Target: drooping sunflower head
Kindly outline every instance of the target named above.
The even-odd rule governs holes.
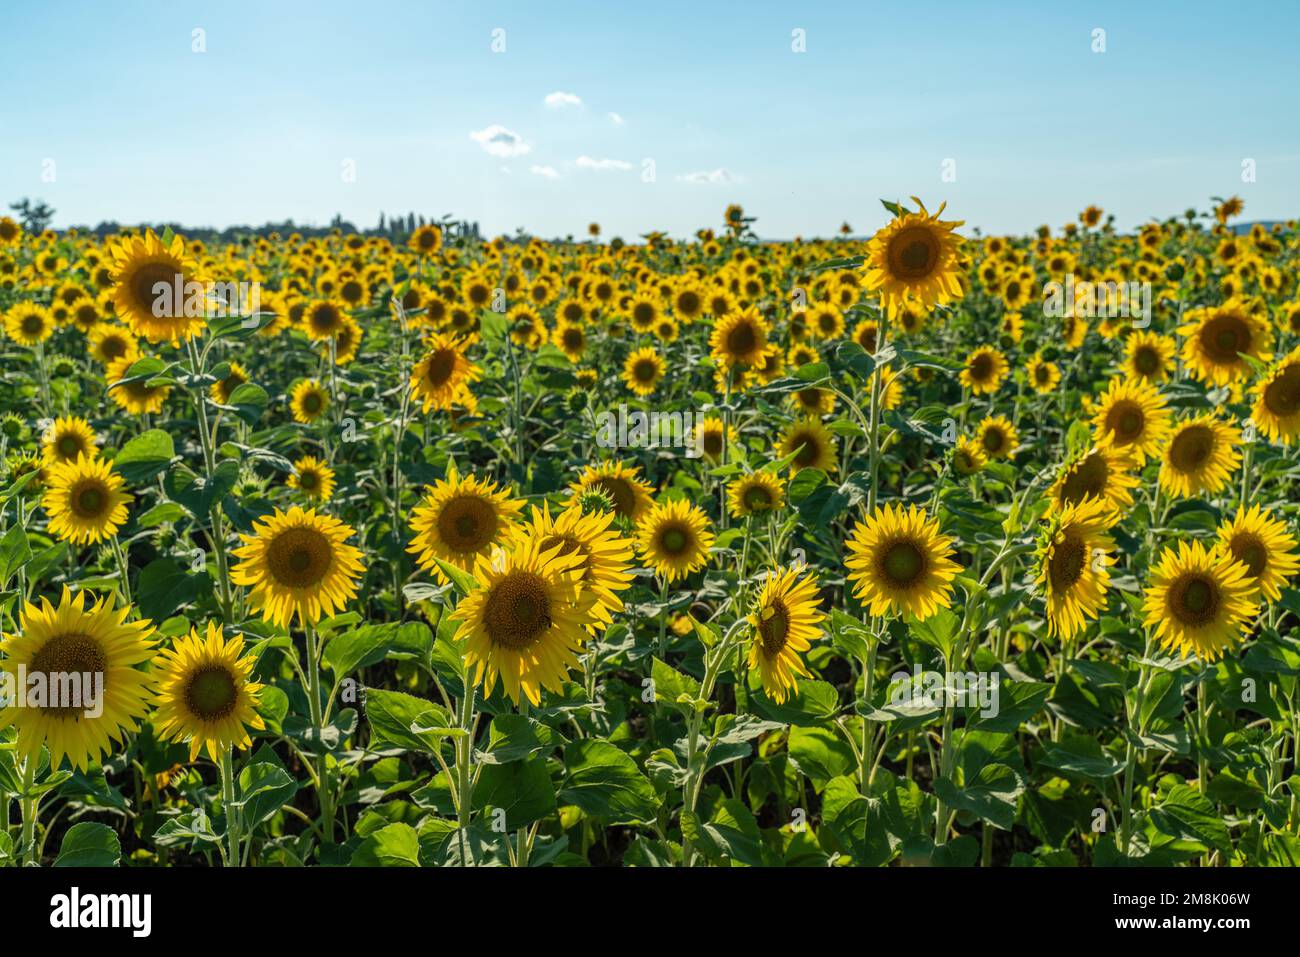
[[[1045,599],[1049,634],[1067,641],[1082,630],[1088,621],[1096,618],[1105,602],[1105,594],[1110,582],[1109,568],[1113,563],[1114,542],[1107,531],[1114,517],[1101,498],[1091,497],[1064,507],[1050,519],[1040,534],[1036,557],[1038,565],[1037,584]]]
[[[1011,458],[1020,444],[1019,434],[1014,424],[1004,416],[987,416],[978,426],[978,441],[986,455],[991,458]]]
[[[759,684],[774,702],[781,704],[792,694],[797,694],[797,680],[799,676],[812,677],[800,657],[822,633],[821,625],[826,616],[818,608],[820,602],[815,575],[796,566],[777,569],[769,573],[748,615],[748,622],[753,630],[748,659],[751,672],[757,672]]]
[[[307,379],[301,381],[293,387],[290,396],[290,405],[294,420],[304,424],[310,424],[323,416],[329,407],[330,403],[329,393],[317,380]]]
[[[5,313],[3,326],[7,336],[22,346],[33,347],[45,341],[53,334],[55,327],[55,320],[47,308],[35,303],[24,301],[14,305]]]
[[[448,411],[455,403],[458,396],[470,383],[480,378],[480,368],[466,357],[463,344],[457,339],[444,333],[436,333],[426,340],[427,351],[411,370],[410,387],[415,397],[422,401],[422,411],[427,412],[433,409]]]
[[[1300,437],[1300,347],[1297,347],[1269,370],[1254,387],[1255,402],[1252,411],[1252,419],[1261,431],[1269,438],[1289,446]]]
[[[671,583],[707,565],[715,537],[709,526],[708,518],[699,507],[680,500],[673,500],[651,508],[638,523],[636,541],[639,552],[661,577]]]
[[[638,468],[618,461],[608,461],[586,466],[576,482],[569,486],[576,498],[592,488],[602,490],[612,502],[615,514],[636,524],[652,506],[652,487],[640,479]]]
[[[851,556],[845,561],[854,596],[873,614],[906,613],[921,621],[951,604],[953,580],[961,568],[951,558],[953,540],[941,533],[938,521],[931,518],[919,507],[888,504],[877,508],[873,514],[857,524],[846,546]]]
[[[1189,372],[1196,378],[1215,386],[1222,386],[1250,376],[1251,368],[1246,356],[1259,360],[1267,360],[1272,344],[1272,330],[1266,321],[1258,316],[1242,299],[1232,299],[1220,306],[1197,310],[1188,314],[1187,320],[1177,331],[1184,337],[1183,360]]]
[[[711,356],[725,369],[758,366],[767,350],[769,331],[768,325],[756,308],[751,307],[742,311],[732,313],[716,321],[710,339]]]
[[[303,492],[306,497],[314,502],[328,502],[332,497],[335,484],[335,472],[326,462],[313,456],[304,456],[293,463],[293,472],[287,480],[288,486]]]
[[[630,352],[624,363],[622,374],[622,380],[632,392],[639,396],[647,396],[653,393],[666,372],[666,365],[663,359],[653,347],[644,347]]]
[[[909,212],[898,216],[875,234],[867,250],[865,286],[869,291],[879,291],[882,307],[892,319],[907,300],[919,301],[928,309],[938,303],[962,297],[963,290],[958,279],[958,254],[963,238],[954,232],[960,221],[942,221],[938,217],[943,211],[944,205],[931,215],[918,198],[914,197],[920,212]]]
[[[988,463],[988,455],[979,440],[964,436],[959,436],[953,448],[951,455],[952,468],[958,474],[964,476],[970,476],[982,470]]]
[[[39,757],[42,744],[49,748],[52,767],[57,769],[65,761],[82,772],[109,753],[126,734],[137,729],[153,698],[152,679],[139,666],[153,657],[153,628],[148,620],[127,621],[129,605],[115,610],[111,599],[102,599],[86,608],[87,591],[73,595],[65,585],[57,608],[43,597],[39,605],[25,604],[19,617],[17,634],[3,636],[0,659],[9,685],[24,668],[29,684],[18,692],[26,696],[31,679],[40,674],[46,691],[43,700],[8,701],[0,711],[0,727],[16,726],[18,751],[30,761]]]
[[[453,465],[445,477],[426,490],[423,502],[412,511],[410,526],[415,535],[407,550],[418,557],[419,565],[444,583],[448,580],[438,564],[440,560],[472,573],[478,557],[490,554],[493,547],[505,541],[511,526],[522,510],[524,501],[513,498],[493,481],[470,475],[461,476]]]
[[[263,618],[285,628],[289,627],[295,615],[304,627],[339,611],[357,594],[357,581],[362,573],[362,555],[359,549],[346,543],[355,529],[331,517],[294,506],[286,513],[277,508],[272,515],[254,523],[251,535],[241,534],[242,545],[232,552],[241,562],[231,570],[231,581],[250,588],[249,599],[253,609],[260,612]]]
[[[975,394],[990,394],[996,392],[1007,375],[1008,365],[1005,356],[998,350],[989,346],[980,346],[969,355],[959,375],[959,382]]]
[[[728,486],[728,501],[731,515],[738,518],[779,510],[785,506],[784,482],[770,471],[764,469],[741,476]]]
[[[193,292],[194,284],[203,284],[202,272],[180,236],[176,234],[166,246],[150,229],[144,236],[129,236],[112,246],[115,315],[127,322],[134,333],[153,342],[169,341],[175,343],[194,336],[203,328],[207,301]]]
[[[50,531],[59,538],[78,544],[92,544],[114,535],[127,519],[127,506],[134,496],[121,490],[122,478],[112,470],[111,463],[104,459],[88,457],[83,454],[74,460],[50,463],[42,504],[48,514]]]
[[[1060,513],[1067,505],[1077,505],[1089,498],[1096,498],[1104,501],[1114,517],[1123,516],[1134,503],[1132,491],[1139,483],[1135,473],[1136,461],[1128,450],[1112,446],[1095,446],[1071,457],[1061,468],[1048,494],[1054,511]]]
[[[98,455],[97,436],[92,426],[86,420],[76,416],[58,417],[43,433],[41,443],[43,460],[48,463],[74,462],[80,457],[94,458]]]
[[[778,457],[784,458],[794,453],[795,457],[791,465],[792,472],[808,468],[816,468],[829,473],[835,469],[837,461],[837,451],[833,437],[817,418],[807,417],[792,423],[784,429],[778,442]]]
[[[228,404],[233,394],[238,387],[249,382],[250,378],[247,369],[240,363],[234,359],[226,361],[227,370],[224,376],[211,384],[209,390],[210,395],[214,401],[220,404]]]
[[[570,671],[582,669],[578,656],[590,634],[594,596],[583,591],[580,554],[555,548],[543,551],[538,540],[518,540],[506,548],[496,548],[491,558],[481,555],[473,573],[480,586],[460,601],[450,619],[460,622],[455,638],[465,642],[465,664],[474,671],[473,682],[490,695],[499,677],[505,692],[517,705],[522,695],[535,705],[540,705],[542,687],[559,694]]]
[[[1242,462],[1238,447],[1242,438],[1240,428],[1222,420],[1212,411],[1182,421],[1173,426],[1164,447],[1159,482],[1165,490],[1177,496],[1190,497],[1204,493],[1215,494],[1225,487]]]
[[[1232,520],[1225,520],[1218,530],[1219,547],[1245,566],[1247,578],[1255,583],[1269,601],[1277,601],[1281,594],[1281,588],[1300,568],[1300,549],[1294,536],[1284,521],[1271,517],[1257,503],[1248,510],[1242,505]]]
[[[1169,430],[1171,417],[1166,400],[1156,387],[1141,380],[1130,380],[1117,377],[1111,379],[1106,390],[1096,402],[1093,416],[1094,436],[1098,444],[1111,445],[1129,450],[1139,465],[1156,455]]]
[[[1247,567],[1225,550],[1204,548],[1199,542],[1180,541],[1177,545],[1166,548],[1151,571],[1143,604],[1144,619],[1164,648],[1179,651],[1184,658],[1193,654],[1206,661],[1214,661],[1243,640],[1243,629],[1257,607],[1257,588],[1248,576]]]
[[[160,736],[167,740],[189,742],[191,763],[203,750],[216,763],[228,749],[250,747],[251,739],[248,729],[263,730],[266,725],[256,709],[263,684],[250,680],[257,661],[253,655],[244,655],[244,640],[240,635],[226,640],[219,625],[209,621],[204,636],[194,627],[188,635],[177,638],[171,648],[163,648],[156,666],[159,684],[159,699],[154,721]]]

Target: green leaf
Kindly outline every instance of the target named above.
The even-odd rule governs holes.
[[[158,621],[168,618],[184,606],[197,600],[200,595],[211,594],[212,586],[211,580],[206,571],[195,573],[170,558],[159,558],[149,563],[139,574],[136,589],[136,599],[143,616]]]
[[[451,582],[459,594],[463,597],[468,595],[479,587],[477,580],[471,575],[458,567],[435,557],[434,561]]]
[[[1212,803],[1195,789],[1185,784],[1176,784],[1170,789],[1162,803],[1150,811],[1150,821],[1161,833],[1177,838],[1189,838],[1216,849],[1228,856],[1231,852],[1231,842],[1227,825]]]
[[[791,729],[787,747],[790,758],[805,775],[811,780],[816,791],[821,792],[830,780],[843,774],[856,765],[856,759],[850,746],[841,734],[830,727],[796,727]]]
[[[7,585],[8,581],[25,565],[32,559],[32,552],[24,528],[19,525],[13,525],[0,540],[0,587]]]
[[[271,817],[292,800],[298,789],[298,783],[279,762],[273,751],[268,747],[264,747],[253,761],[241,770],[239,777],[239,804],[243,809],[245,828],[252,828]]]
[[[751,866],[764,865],[762,836],[754,815],[742,802],[736,799],[728,799],[718,803],[708,823],[702,823],[696,815],[682,814],[682,832],[711,860],[720,864],[732,860]]]
[[[434,640],[432,631],[422,622],[392,623],[364,626],[353,631],[330,638],[322,654],[322,659],[339,678],[384,660],[392,652],[399,650],[409,657],[413,655],[425,660],[432,648]]]
[[[386,826],[372,833],[364,839],[353,854],[349,867],[419,867],[419,834],[408,824],[398,822]]]
[[[460,734],[459,729],[452,728],[452,721],[446,709],[428,700],[398,692],[367,688],[364,693],[365,712],[372,730],[373,744],[394,746],[420,752],[433,753],[439,748],[441,738],[451,734]]]
[[[592,739],[573,741],[566,747],[564,755],[566,775],[560,795],[561,801],[575,805],[590,815],[604,819],[613,824],[649,822],[655,818],[658,808],[655,790],[631,757],[609,742]]]
[[[510,711],[494,716],[490,729],[488,750],[476,752],[475,760],[483,764],[501,764],[519,761],[539,755],[548,754],[567,743],[566,739],[552,728],[534,719]]]
[[[689,712],[694,710],[694,702],[700,695],[700,683],[692,677],[677,671],[657,657],[653,657],[651,673],[655,702],[677,707]]]
[[[117,454],[113,460],[113,467],[129,484],[138,485],[147,482],[168,468],[175,456],[174,444],[171,435],[160,429],[151,429],[129,441]]]
[[[255,426],[261,418],[269,402],[268,394],[261,386],[247,381],[239,386],[231,393],[228,404],[213,403],[219,408],[233,413],[250,426]]]
[[[55,862],[55,867],[114,867],[118,865],[121,855],[121,845],[117,833],[105,825],[97,822],[81,822],[72,826],[64,836],[59,855]]]
[[[504,825],[506,830],[513,831],[549,816],[556,810],[555,792],[545,762],[540,760],[484,765],[474,786],[473,799],[475,811],[482,811],[489,808],[505,810]],[[494,824],[498,821],[496,815],[488,814],[488,820]]]

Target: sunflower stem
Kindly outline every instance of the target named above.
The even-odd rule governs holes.
[[[21,801],[22,827],[21,847],[22,859],[25,866],[40,866],[36,848],[35,831],[39,806],[39,800],[31,794],[35,784],[37,759],[33,756],[28,756],[24,762]]]
[[[122,595],[125,605],[130,606],[133,602],[129,580],[128,565],[126,555],[117,536],[112,534],[109,539],[119,571]]]
[[[219,762],[222,782],[223,806],[225,810],[228,842],[227,866],[238,867],[242,865],[240,850],[240,811],[235,805],[236,799],[233,768],[232,748],[228,745],[222,753]]]
[[[205,479],[208,484],[212,482],[216,467],[213,435],[210,431],[205,401],[200,385],[196,384],[204,368],[192,337],[186,340],[191,366],[191,384],[188,391],[199,421],[199,434],[204,459]],[[225,536],[220,505],[214,501],[209,514],[212,533],[210,539],[216,559],[218,572],[219,596],[224,623],[234,624],[232,594],[225,548]]]
[[[311,722],[317,733],[316,747],[321,751],[317,756],[317,788],[323,844],[334,844],[334,827],[331,785],[328,773],[327,756],[324,752],[323,736],[324,724],[321,696],[321,678],[319,660],[318,637],[314,626],[307,624],[306,632],[308,661],[305,676],[309,682],[308,701]]]

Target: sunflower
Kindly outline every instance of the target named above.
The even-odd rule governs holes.
[[[409,247],[419,255],[425,257],[431,256],[437,253],[443,245],[443,234],[441,228],[432,224],[421,226],[412,233],[408,242]]]
[[[841,337],[844,332],[845,324],[842,312],[832,304],[822,303],[813,306],[807,311],[806,320],[814,337],[821,339],[833,339]]]
[[[1257,589],[1245,566],[1228,551],[1204,548],[1199,542],[1180,541],[1176,547],[1166,548],[1151,571],[1143,606],[1145,624],[1152,629],[1163,648],[1181,651],[1183,658],[1193,654],[1207,661],[1217,660],[1229,648],[1243,639],[1243,629],[1257,607]]]
[[[332,498],[335,482],[335,473],[327,463],[312,456],[304,456],[293,463],[293,472],[286,481],[289,487],[302,491],[309,500],[320,502],[327,502]]]
[[[584,594],[594,599],[588,630],[595,632],[612,623],[612,615],[623,610],[624,604],[617,594],[630,588],[633,577],[630,570],[634,544],[611,527],[615,519],[613,513],[585,513],[578,503],[573,503],[553,517],[545,502],[541,510],[533,507],[529,518],[515,525],[511,531],[512,538],[521,542],[536,542],[540,554],[559,548],[562,554],[574,553],[580,556],[581,586]]]
[[[1273,440],[1289,445],[1300,436],[1300,347],[1297,347],[1270,369],[1254,386],[1255,401],[1252,412],[1252,419],[1265,436]]]
[[[1032,357],[1027,366],[1027,374],[1028,380],[1034,390],[1040,394],[1054,392],[1062,377],[1057,364],[1044,360],[1039,354]]]
[[[914,505],[906,507],[891,505],[877,506],[873,514],[856,525],[847,546],[850,556],[845,562],[854,595],[874,616],[892,612],[905,612],[920,620],[928,618],[941,608],[950,607],[954,578],[961,569],[949,556],[953,550],[954,540],[941,534],[938,521],[928,517],[924,510]]]
[[[196,309],[189,293],[190,284],[203,282],[198,265],[188,252],[181,236],[175,235],[167,246],[150,229],[144,237],[131,236],[112,246],[115,313],[128,323],[134,333],[153,342],[170,341],[174,343],[190,338],[203,328],[205,307]]]
[[[449,410],[460,393],[472,382],[480,379],[480,369],[465,356],[463,344],[457,339],[442,333],[436,333],[426,340],[428,350],[422,359],[413,366],[409,384],[413,395],[422,402],[422,411],[426,413],[433,409],[444,411]]]
[[[137,729],[153,697],[150,674],[137,667],[154,657],[153,629],[148,619],[127,622],[130,606],[114,609],[111,599],[101,599],[86,609],[87,591],[73,593],[64,585],[57,608],[42,597],[40,607],[27,602],[23,607],[16,634],[3,636],[3,667],[11,676],[25,671],[29,684],[19,692],[27,695],[33,678],[42,675],[47,692],[44,702],[8,702],[0,712],[0,728],[14,726],[17,731],[17,751],[32,762],[40,756],[42,744],[49,749],[51,768],[58,769],[65,759],[74,768],[85,772],[92,761],[103,759],[129,733]]]
[[[1038,567],[1037,583],[1045,599],[1049,634],[1067,641],[1084,628],[1087,621],[1095,619],[1105,602],[1105,594],[1110,582],[1108,567],[1114,563],[1114,541],[1107,532],[1112,518],[1105,501],[1099,498],[1087,498],[1078,503],[1067,505],[1054,515],[1040,536],[1037,553]]]
[[[343,608],[357,594],[357,579],[363,571],[361,550],[345,543],[355,530],[331,517],[294,506],[286,513],[277,508],[271,516],[254,522],[251,535],[239,534],[244,544],[232,551],[242,561],[231,570],[231,582],[251,588],[249,597],[253,610],[261,612],[263,619],[288,629],[296,612],[300,625],[311,625]]]
[[[1223,386],[1250,375],[1251,369],[1247,356],[1257,360],[1268,360],[1272,342],[1272,331],[1268,323],[1253,313],[1242,300],[1232,299],[1220,306],[1195,310],[1187,314],[1187,322],[1178,327],[1179,334],[1185,337],[1182,355],[1185,366],[1194,377],[1215,386]]]
[[[215,763],[230,749],[251,747],[251,739],[247,729],[263,730],[266,724],[256,710],[262,684],[250,680],[256,661],[253,654],[242,656],[245,641],[239,636],[226,640],[219,625],[209,621],[205,638],[192,626],[189,635],[176,638],[172,647],[162,649],[155,664],[159,683],[159,697],[154,723],[161,738],[190,744],[189,760],[193,762],[204,748]]]
[[[575,496],[580,496],[589,489],[596,489],[608,495],[616,515],[638,523],[646,512],[654,506],[651,497],[653,489],[639,478],[637,468],[617,461],[611,461],[585,467],[577,482],[571,484],[570,488]]]
[[[1170,427],[1171,417],[1166,400],[1155,387],[1140,380],[1133,381],[1115,377],[1110,380],[1107,390],[1096,401],[1093,417],[1094,435],[1098,444],[1112,445],[1130,451],[1138,465],[1144,464],[1147,458],[1156,456]]]
[[[355,359],[359,352],[360,345],[364,334],[360,324],[350,316],[345,316],[342,322],[330,341],[330,347],[333,353],[334,361],[337,365],[346,365]]]
[[[703,567],[708,563],[715,536],[709,529],[707,516],[699,507],[680,500],[654,505],[637,525],[637,546],[640,553],[666,581],[673,582]]]
[[[728,501],[731,515],[738,518],[779,510],[785,506],[784,483],[774,474],[764,469],[740,477],[728,486]]]
[[[492,547],[506,541],[512,524],[522,511],[524,501],[512,498],[494,482],[471,475],[461,476],[453,464],[445,477],[427,489],[421,504],[414,509],[409,522],[414,537],[407,551],[418,556],[419,566],[434,574],[439,582],[446,583],[448,579],[435,559],[439,559],[472,574],[478,557],[490,554]]]
[[[105,366],[115,360],[127,356],[139,356],[139,346],[137,340],[126,328],[101,321],[93,327],[89,333],[90,343],[89,354]]]
[[[651,331],[661,319],[661,306],[658,300],[651,295],[641,294],[632,298],[627,308],[628,321],[637,332],[645,333]]]
[[[867,249],[865,287],[870,291],[879,291],[882,307],[892,319],[906,301],[919,301],[928,309],[936,304],[959,298],[964,294],[957,277],[960,270],[958,250],[964,239],[953,231],[963,222],[938,220],[946,202],[932,216],[917,197],[913,197],[919,208],[919,213],[904,212],[875,234]]]
[[[708,415],[697,423],[695,437],[700,453],[710,461],[716,463],[722,461],[724,445],[738,441],[739,435],[734,426],[725,425],[721,417]]]
[[[648,396],[653,393],[666,372],[666,363],[653,347],[644,347],[630,353],[625,360],[622,373],[622,380],[632,392],[639,396]]]
[[[552,332],[552,343],[563,352],[573,362],[578,362],[585,356],[588,346],[588,335],[583,325],[566,322],[560,322]]]
[[[1132,491],[1138,484],[1138,477],[1134,472],[1137,463],[1129,450],[1112,446],[1095,446],[1071,457],[1061,468],[1048,493],[1054,511],[1059,514],[1069,505],[1077,505],[1089,498],[1099,498],[1105,502],[1110,511],[1111,517],[1117,520],[1134,504]]]
[[[1222,524],[1218,531],[1219,545],[1247,568],[1247,577],[1257,585],[1269,601],[1279,601],[1281,586],[1300,569],[1300,550],[1286,523],[1266,515],[1256,503],[1249,511],[1241,506],[1233,519]]]
[[[246,369],[238,362],[234,360],[228,360],[226,364],[228,368],[226,375],[211,384],[209,388],[209,393],[213,401],[219,404],[229,404],[231,396],[238,387],[249,382],[250,378]]]
[[[97,435],[87,420],[75,416],[59,417],[47,428],[42,437],[42,457],[46,463],[74,462],[81,456],[92,458],[98,456]]]
[[[120,407],[135,416],[161,412],[171,392],[171,386],[167,384],[150,385],[152,376],[131,377],[130,372],[133,365],[143,357],[133,354],[127,354],[111,362],[105,370],[105,381],[109,383],[108,396]],[[131,381],[122,383],[128,377]]]
[[[316,379],[301,380],[290,393],[290,405],[294,420],[300,423],[309,424],[322,417],[330,405],[330,395]]]
[[[787,356],[787,362],[791,368],[797,369],[803,366],[820,362],[821,358],[815,346],[805,343],[798,343],[791,347]]]
[[[594,597],[582,589],[582,557],[576,552],[553,548],[543,551],[539,541],[520,541],[508,550],[497,549],[492,560],[479,555],[473,574],[481,586],[462,599],[449,619],[460,622],[454,640],[464,643],[465,667],[474,669],[473,684],[483,686],[485,695],[490,695],[500,677],[505,693],[518,705],[521,691],[534,706],[540,705],[542,687],[560,693],[570,670],[582,668],[577,656],[588,638]]]
[[[1165,445],[1159,481],[1163,488],[1176,496],[1191,497],[1202,493],[1215,494],[1225,487],[1241,463],[1241,456],[1237,449],[1242,437],[1241,432],[1236,426],[1221,420],[1211,411],[1180,422],[1174,426]]]
[[[340,299],[327,298],[309,302],[303,316],[303,329],[312,341],[324,341],[333,338],[343,326],[348,317],[347,304]]]
[[[811,386],[790,393],[790,400],[797,412],[807,416],[818,417],[832,413],[835,406],[835,396],[833,390]]]
[[[115,534],[127,518],[127,506],[134,496],[121,490],[123,479],[113,471],[107,460],[82,455],[73,461],[50,463],[42,504],[48,514],[50,532],[60,538],[78,544],[96,543]]]
[[[0,245],[9,246],[15,246],[19,244],[23,233],[23,227],[16,221],[8,216],[0,216]]]
[[[792,693],[797,695],[797,676],[812,677],[800,657],[822,633],[822,623],[826,616],[818,609],[819,599],[816,579],[812,572],[801,576],[802,567],[777,568],[768,575],[747,619],[753,630],[748,659],[750,671],[757,671],[760,685],[772,701],[781,705]]]
[[[957,474],[965,476],[972,475],[982,470],[988,463],[988,456],[985,450],[978,440],[973,440],[965,436],[958,437],[952,452],[952,467]]]
[[[760,364],[767,350],[769,327],[756,308],[751,307],[740,312],[733,313],[716,321],[709,341],[712,358],[727,370],[739,367],[752,367]]]
[[[979,424],[977,428],[978,441],[984,452],[989,458],[1011,458],[1020,444],[1019,434],[1014,424],[1004,416],[987,416]]]
[[[832,435],[817,419],[809,417],[791,423],[782,433],[778,442],[777,454],[780,459],[795,454],[791,467],[795,472],[807,468],[816,468],[826,472],[834,471],[837,463],[837,452]]]
[[[853,339],[868,355],[875,355],[879,342],[879,323],[871,319],[865,319],[858,323],[853,332]]]
[[[24,346],[33,347],[50,338],[54,331],[55,321],[48,309],[33,302],[19,302],[7,311],[4,318],[4,329],[9,338]]]
[[[998,390],[1008,371],[1007,361],[1001,352],[989,346],[980,346],[969,355],[959,375],[959,382],[975,394],[991,394]]]
[[[1131,378],[1149,382],[1160,382],[1169,378],[1175,366],[1174,359],[1176,348],[1174,341],[1170,338],[1150,331],[1136,331],[1129,336],[1125,345],[1124,373]]]

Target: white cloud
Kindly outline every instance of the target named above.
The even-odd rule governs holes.
[[[498,124],[493,124],[481,130],[469,133],[469,137],[476,142],[490,155],[502,157],[513,157],[529,153],[533,147],[522,136]]]
[[[530,167],[530,172],[538,176],[549,179],[558,179],[560,175],[558,171],[553,167],[548,165],[534,165]]]
[[[609,119],[614,125],[619,126],[624,125],[625,121],[623,117],[619,113],[611,111],[607,114]]]
[[[555,91],[544,97],[544,103],[548,109],[560,109],[571,106],[576,107],[583,105],[580,97],[575,94],[561,91]]]
[[[724,168],[719,168],[709,171],[698,171],[676,176],[677,181],[694,184],[725,184],[737,182],[738,178],[728,170]]]
[[[581,155],[575,160],[577,167],[599,171],[622,170],[629,170],[633,168],[632,163],[616,159],[606,158],[596,159],[586,155]]]

